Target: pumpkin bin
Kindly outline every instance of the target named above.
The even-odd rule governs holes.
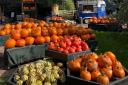
[[[73,61],[69,61],[67,65],[68,65],[68,69],[67,72],[68,78],[71,80],[67,82],[69,83],[67,84],[71,84],[78,85],[78,84],[83,85],[87,84],[92,85],[102,85],[100,84],[107,85],[115,85],[124,80],[128,78],[128,71],[120,64],[122,63],[119,64],[119,61],[117,61],[117,59],[115,55],[110,51],[108,51],[101,55],[105,55],[107,54],[105,53],[110,53],[114,55],[115,56],[114,59],[116,59],[116,61],[112,61],[111,63],[113,63],[118,64],[120,65],[113,67],[112,68],[112,64],[110,64],[110,63],[110,59],[105,57],[106,56],[97,55],[99,57],[96,59],[97,65],[96,62],[94,65],[95,69],[90,69],[92,68],[88,66],[93,66],[94,61],[93,63],[92,61],[96,60],[92,58],[94,58],[89,56],[94,56],[91,54],[95,54],[94,53],[83,55],[85,56],[81,56],[78,58],[80,58],[85,62],[81,62],[79,68],[80,66],[79,71],[76,72],[76,70],[72,68],[75,68],[73,64],[74,63],[75,65],[75,61],[78,59],[74,59]],[[102,64],[102,68],[99,64],[100,62],[105,62],[103,63]],[[97,60],[102,58],[104,57],[104,59],[101,60],[103,61],[99,61]],[[113,55],[107,55],[107,56],[111,57]],[[109,63],[104,61],[108,61],[105,59],[108,59]],[[85,68],[87,69],[84,69],[84,71],[81,69]],[[92,59],[91,61],[90,59],[91,59]],[[98,67],[97,66],[98,63]],[[111,66],[111,69],[110,67]],[[91,73],[88,73],[89,72]],[[71,81],[73,82],[70,82]]]

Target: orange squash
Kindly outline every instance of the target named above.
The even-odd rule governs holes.
[[[11,33],[11,29],[7,28],[9,29],[4,29],[6,33],[6,34],[10,34]]]
[[[22,28],[22,24],[16,24],[15,27],[15,29],[21,29]]]
[[[16,45],[17,47],[21,47],[25,46],[26,43],[24,39],[20,39],[16,41]]]
[[[29,35],[29,31],[26,29],[22,29],[21,32],[21,37],[24,38],[28,37]]]
[[[0,36],[2,36],[6,35],[6,32],[4,30],[0,30]]]
[[[60,27],[58,30],[57,28],[57,34],[59,35],[63,35],[63,31]]]
[[[114,66],[113,72],[116,77],[120,78],[124,78],[125,76],[125,72],[123,68],[115,67]]]
[[[11,26],[11,29],[15,29],[15,25],[13,23]]]
[[[74,72],[79,72],[81,68],[81,65],[79,61],[72,60],[68,62],[68,66],[71,71]]]
[[[105,75],[101,75],[97,78],[97,82],[104,85],[108,85],[109,83],[109,78]]]
[[[50,37],[48,36],[43,37],[45,38],[45,42],[48,43],[50,42]]]
[[[87,81],[91,80],[91,73],[90,72],[86,70],[82,70],[80,73],[80,77],[85,80],[89,80]]]
[[[11,29],[11,25],[9,24],[5,24],[4,28],[7,29]]]
[[[5,43],[5,48],[11,48],[15,47],[16,43],[17,42],[13,39],[8,39]]]
[[[103,53],[111,59],[113,66],[116,62],[116,58],[115,54],[110,51]]]
[[[26,45],[32,45],[34,42],[34,38],[32,37],[28,37],[24,40],[26,41]]]
[[[52,27],[54,28],[49,28],[48,30],[50,35],[57,35],[57,31],[56,28]]]
[[[44,36],[48,36],[49,34],[48,30],[44,28],[41,30],[41,35]]]
[[[51,41],[56,42],[60,39],[59,38],[57,35],[52,35],[51,37]]]
[[[45,42],[45,38],[43,36],[39,36],[35,38],[35,44],[43,44]]]
[[[101,74],[99,70],[95,70],[91,72],[91,76],[92,80],[96,80],[98,76],[102,75]]]
[[[112,69],[106,68],[102,68],[101,71],[103,73],[107,76],[110,78],[108,79],[111,79],[113,74]]]
[[[16,40],[20,39],[21,37],[20,33],[18,32],[13,33],[11,34],[11,38],[15,39]]]
[[[31,23],[27,23],[26,28],[31,28],[32,26],[32,24]]]
[[[37,28],[35,30],[34,28],[31,32],[32,36],[35,37],[41,36],[41,29]]]
[[[22,24],[22,28],[26,28],[26,27],[28,23],[29,22],[23,22]]]

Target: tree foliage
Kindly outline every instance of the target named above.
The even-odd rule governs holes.
[[[121,2],[119,9],[119,11],[116,15],[116,16],[119,20],[121,23],[128,23],[128,3],[124,3],[126,2],[122,3]]]
[[[74,10],[75,9],[74,2],[73,0],[65,0],[65,9],[68,10]]]
[[[128,23],[128,0],[107,0],[110,2],[108,3],[112,3],[116,4],[117,11],[116,9],[117,13],[112,15],[117,18],[121,23]]]

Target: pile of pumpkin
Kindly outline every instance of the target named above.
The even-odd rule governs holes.
[[[10,39],[9,39],[5,42],[5,46],[6,48],[21,47],[26,45],[39,44],[48,43],[52,41],[54,42],[56,41],[65,35],[75,35],[81,37],[83,41],[84,40],[86,41],[90,39],[95,39],[95,33],[94,35],[91,29],[76,25],[67,23],[51,23],[49,24],[44,21],[40,21],[39,23],[27,22],[20,23],[13,25],[15,24],[8,24],[4,25],[4,26],[0,31],[0,36],[9,35],[10,35]]]
[[[64,20],[64,18],[60,16],[54,16],[50,17],[50,20],[55,21],[60,21]]]
[[[21,24],[19,23],[15,25],[11,25],[9,24],[5,25],[3,29],[1,30],[4,32],[6,32],[6,34],[10,34],[10,39],[9,39],[5,42],[5,46],[6,48],[21,47],[28,45],[37,44],[42,44],[46,42],[50,42],[50,37],[48,36],[41,36],[41,32],[42,28],[45,24],[45,22],[43,21],[39,23],[41,24],[39,25],[38,27],[36,23],[29,23],[25,22]]]
[[[59,83],[64,83],[66,79],[65,77],[65,73],[63,69],[64,69],[63,65],[64,64],[60,62],[56,63],[50,60],[47,60],[43,59],[45,60],[40,60],[27,64],[23,65],[18,67],[17,71],[14,75],[14,80],[16,83],[16,85],[57,85],[58,83],[59,80],[61,82]]]
[[[98,17],[91,17],[93,18],[89,19],[89,23],[100,24],[110,24],[117,23],[117,19],[116,18],[112,18],[102,17],[96,18]]]
[[[125,70],[124,70],[123,66],[120,61],[117,60],[115,55],[110,51],[106,52],[104,54],[98,55],[95,53],[93,53],[86,55],[83,56],[75,59],[76,60],[72,60],[68,62],[68,66],[71,72],[79,73],[81,78],[85,80],[90,80],[95,81],[102,84],[108,85],[110,82],[111,81],[115,78],[122,78],[126,76]]]

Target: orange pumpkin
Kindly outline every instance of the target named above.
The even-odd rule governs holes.
[[[32,37],[28,37],[24,40],[26,41],[26,45],[32,45],[34,42],[34,38]]]
[[[99,67],[103,68],[104,67],[112,66],[112,62],[110,58],[108,56],[104,55],[100,55],[97,60],[98,62]]]
[[[6,32],[4,30],[0,30],[0,36],[2,36],[6,35]]]
[[[87,69],[90,71],[97,70],[98,68],[98,62],[97,64],[96,60],[90,59],[88,59],[86,63]]]
[[[49,28],[48,30],[50,35],[57,35],[57,31],[56,28]]]
[[[41,35],[44,36],[48,36],[49,34],[48,30],[44,28],[41,30]]]
[[[103,53],[110,58],[112,62],[113,66],[115,64],[116,60],[116,56],[114,55],[115,54],[110,51]]]
[[[59,41],[63,39],[63,36],[57,36],[59,37]]]
[[[103,84],[104,85],[108,85],[109,83],[109,78],[105,75],[100,75],[99,77],[98,75],[97,82]]]
[[[120,78],[124,78],[125,76],[125,72],[123,68],[118,67],[114,67],[113,72],[116,77]]]
[[[51,24],[50,22],[49,27],[53,27],[54,26],[52,22]]]
[[[10,26],[12,27],[10,28],[15,29],[15,25],[14,24]]]
[[[25,46],[26,43],[24,39],[20,39],[16,41],[16,45],[17,47],[21,47]]]
[[[31,32],[33,30],[30,28],[27,29],[30,35]]]
[[[43,36],[39,36],[35,38],[35,44],[43,44],[45,42],[45,38]]]
[[[13,29],[11,30],[11,34],[16,33],[20,33],[21,30],[17,30]]]
[[[120,61],[116,61],[114,65],[113,64],[113,68],[116,67],[122,68],[123,66]]]
[[[39,26],[44,27],[44,26],[46,23],[46,22],[42,20],[42,21],[39,22]]]
[[[67,28],[63,30],[63,34],[66,35],[70,34],[69,33],[69,30]]]
[[[74,72],[79,72],[81,68],[81,65],[79,61],[72,60],[68,62],[68,66],[71,71]]]
[[[50,42],[50,37],[48,36],[43,37],[45,38],[45,42],[48,43]]]
[[[91,80],[91,73],[90,72],[86,70],[82,70],[80,73],[80,77],[85,80],[89,80],[87,81]]]
[[[54,27],[58,27],[58,23],[56,22],[53,23]]]
[[[89,18],[89,22],[92,23],[93,21],[92,17],[90,20]]]
[[[60,27],[60,29],[57,29],[57,34],[59,35],[63,35],[63,31]]]
[[[16,43],[17,42],[13,39],[8,39],[5,43],[5,48],[11,48],[15,47]]]
[[[96,80],[98,76],[102,75],[101,74],[99,70],[95,70],[91,72],[91,76],[92,80]]]
[[[13,33],[11,34],[11,38],[15,39],[16,40],[20,39],[21,37],[20,33],[18,32]]]
[[[6,33],[6,34],[10,34],[11,30],[8,28],[9,29],[4,29]]]
[[[37,26],[37,24],[33,22],[32,23],[31,29],[32,28],[36,28]]]
[[[96,17],[92,17],[93,20],[96,20],[98,18]]]
[[[98,55],[95,53],[90,53],[92,54],[88,54],[86,58],[89,59],[97,60],[98,59]]]
[[[78,57],[80,58],[76,58],[75,61],[78,61],[80,64],[82,62],[82,58]]]
[[[15,27],[15,29],[21,29],[22,28],[22,24],[16,24]]]
[[[113,74],[112,69],[107,68],[103,68],[102,70],[101,68],[101,72],[105,74],[105,75],[109,77],[109,79],[111,79]]]
[[[97,20],[98,19],[94,20],[93,19],[93,23],[97,24],[98,23]]]
[[[51,41],[56,42],[60,39],[59,38],[57,35],[52,35],[51,37]]]
[[[30,24],[29,22],[26,26],[26,28],[31,28],[32,26],[31,22]]]
[[[11,29],[11,25],[9,24],[5,24],[4,28],[7,29]]]
[[[31,32],[32,36],[35,37],[41,36],[41,29],[37,28],[35,30],[34,28]]]
[[[24,38],[28,37],[29,35],[29,31],[26,29],[22,29],[21,32],[21,37]]]
[[[22,28],[26,28],[26,27],[28,23],[27,22],[23,22],[22,24]]]

